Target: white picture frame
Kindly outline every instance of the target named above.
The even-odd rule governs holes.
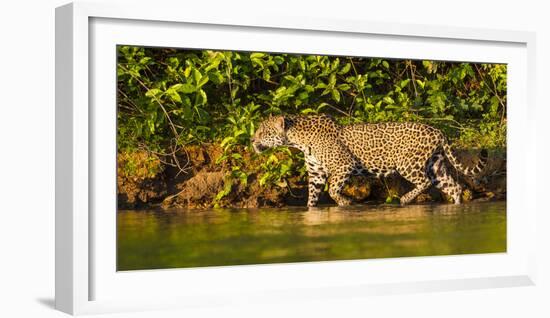
[[[488,30],[346,20],[304,19],[276,16],[212,15],[173,8],[167,9],[137,5],[123,7],[112,1],[108,4],[73,3],[56,9],[56,309],[73,314],[100,313],[106,312],[247,302],[273,302],[413,292],[519,286],[535,284],[535,202],[527,200],[522,185],[536,183],[535,164],[524,165],[525,158],[535,153],[536,107],[534,102],[535,34],[531,32]],[[114,180],[116,143],[114,143],[115,107],[101,106],[113,103],[113,95],[107,91],[115,81],[115,50],[109,51],[116,44],[187,47],[192,40],[192,47],[270,51],[290,50],[299,53],[315,53],[382,56],[387,57],[449,59],[469,61],[509,63],[508,202],[508,251],[500,254],[408,258],[394,259],[238,266],[191,269],[144,271],[117,273],[113,266],[115,237],[116,193]],[[333,48],[314,40],[341,41]],[[283,39],[291,48],[280,48]],[[405,52],[403,41],[408,43]]]

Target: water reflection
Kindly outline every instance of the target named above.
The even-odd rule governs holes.
[[[122,211],[118,212],[118,242],[117,257],[120,270],[251,264],[414,256],[502,252],[506,251],[506,202],[493,202],[458,205],[412,205],[408,207],[359,205],[348,207],[327,206],[310,209],[302,208],[268,209],[218,209],[214,210]]]

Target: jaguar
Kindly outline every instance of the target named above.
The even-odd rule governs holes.
[[[371,175],[379,178],[388,176],[395,173],[400,175],[412,184],[414,188],[400,197],[400,205],[407,205],[432,185],[450,197],[456,205],[461,203],[462,187],[450,171],[447,161],[459,172],[467,177],[476,177],[487,164],[487,150],[482,150],[476,163],[469,167],[461,163],[454,154],[444,134],[438,129],[426,124],[411,122],[363,123],[340,125],[333,117],[326,115],[286,115],[284,116],[271,116],[261,121],[251,139],[251,143],[255,152],[259,153],[269,148],[281,146],[293,147],[303,152],[308,176],[308,207],[317,206],[319,197],[327,182],[329,195],[339,206],[351,205],[352,200],[342,193],[344,186],[353,175]]]

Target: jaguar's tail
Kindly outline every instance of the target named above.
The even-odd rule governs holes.
[[[478,162],[472,167],[466,167],[461,163],[457,159],[454,154],[448,142],[445,140],[443,143],[442,147],[446,157],[449,161],[454,167],[458,171],[466,176],[473,177],[477,176],[485,167],[487,163],[488,159],[488,153],[486,149],[482,149],[479,156]]]

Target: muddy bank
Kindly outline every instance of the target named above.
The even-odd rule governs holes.
[[[276,185],[260,185],[262,172],[251,172],[240,182],[230,177],[233,167],[227,162],[218,162],[224,151],[218,145],[188,146],[177,158],[184,170],[168,165],[170,158],[162,158],[144,151],[118,154],[117,171],[118,208],[147,208],[152,206],[193,208],[228,207],[250,208],[266,206],[277,207],[292,205],[305,206],[307,201],[307,178],[298,176],[287,177]],[[478,182],[459,176],[460,181],[465,188],[463,195],[464,201],[501,200],[506,198],[506,160],[503,151],[492,151],[489,155],[489,161]],[[412,185],[396,174],[382,180],[374,178],[354,177],[345,189],[345,193],[357,202],[377,203],[397,201],[397,197],[412,189]],[[260,158],[247,151],[240,152],[244,171],[257,171],[265,158]],[[446,202],[448,199],[435,189],[431,189],[426,193],[420,195],[415,202]],[[467,165],[477,160],[477,151],[456,150],[456,156]],[[320,204],[334,203],[325,191],[320,200]],[[276,154],[283,158],[285,154]]]

